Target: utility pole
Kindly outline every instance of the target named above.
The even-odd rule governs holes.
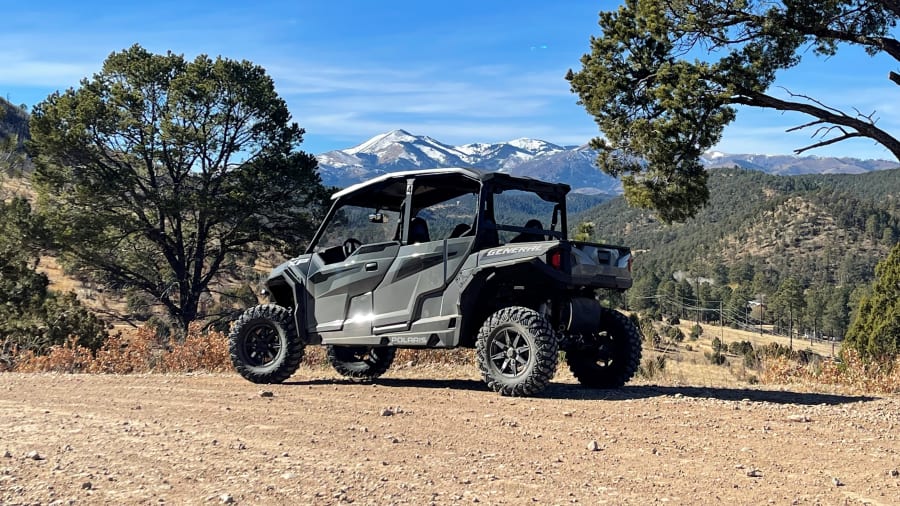
[[[763,334],[763,325],[765,313],[765,296],[763,293],[760,297],[760,310],[759,331],[761,337]]]
[[[724,319],[723,306],[723,302],[721,299],[719,302],[720,324],[720,328],[721,340],[724,341]]]

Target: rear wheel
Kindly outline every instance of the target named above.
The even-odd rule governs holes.
[[[327,359],[336,371],[346,377],[356,380],[371,380],[381,376],[389,369],[393,362],[396,352],[396,348],[386,347],[346,346],[327,346]]]
[[[639,366],[641,357],[641,337],[639,331],[630,319],[618,311],[604,309],[601,318],[601,330],[595,334],[587,337],[582,345],[566,352],[566,359],[572,373],[582,385],[595,388],[619,388],[633,378]]]
[[[238,372],[246,379],[255,383],[281,383],[290,377],[298,368],[305,352],[305,344],[295,330],[291,311],[275,304],[267,304],[253,307],[245,311],[235,323],[229,336],[229,351],[232,362]]]
[[[547,386],[554,375],[558,364],[558,343],[547,320],[536,311],[523,307],[512,306],[502,309],[492,314],[484,323],[479,331],[476,343],[476,354],[478,365],[484,380],[492,390],[507,396],[527,396],[537,394]]]

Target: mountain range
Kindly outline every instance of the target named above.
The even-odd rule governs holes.
[[[394,130],[376,136],[354,147],[326,152],[316,155],[324,185],[344,187],[387,172],[427,168],[464,166],[569,184],[576,193],[593,194],[621,194],[621,183],[599,170],[594,164],[596,152],[587,146],[561,146],[541,140],[522,138],[500,143],[475,143],[456,146],[446,144],[427,136],[414,135],[404,130]],[[701,158],[706,168],[737,167],[778,175],[860,173],[897,168],[898,164],[892,161],[809,156],[741,154],[728,154],[710,151]]]

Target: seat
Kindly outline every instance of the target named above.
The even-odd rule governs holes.
[[[522,232],[516,236],[510,241],[511,243],[532,242],[537,242],[547,240],[543,233],[539,233],[544,229],[540,221],[536,219],[532,219],[525,222],[524,228],[534,230],[534,232],[528,231]]]
[[[413,244],[417,243],[430,242],[430,239],[427,222],[421,217],[414,217],[410,223],[408,244]]]
[[[460,237],[464,235],[469,231],[471,227],[468,224],[461,223],[455,226],[448,238],[456,238]]]

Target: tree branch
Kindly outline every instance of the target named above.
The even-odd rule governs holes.
[[[895,83],[895,84],[900,85],[900,74],[897,73],[893,71],[889,71],[889,79]]]
[[[763,93],[751,91],[745,91],[744,93],[731,97],[730,103],[774,109],[784,111],[792,111],[801,112],[819,119],[819,121],[809,124],[829,123],[854,129],[857,133],[853,135],[846,134],[838,138],[834,142],[852,137],[865,137],[873,139],[886,147],[896,158],[900,161],[900,141],[881,129],[875,126],[875,122],[869,117],[865,120],[842,113],[834,112],[834,109],[806,103],[782,100]],[[817,146],[811,146],[802,150],[810,149]]]
[[[802,148],[794,149],[794,153],[798,155],[806,151],[817,148],[832,144],[851,138],[857,137],[861,137],[863,135],[857,132],[852,133],[846,133],[842,136],[822,141]]]
[[[825,27],[814,29],[803,30],[802,27],[793,27],[801,32],[807,32],[811,35],[821,38],[828,38],[859,45],[876,48],[890,55],[896,60],[900,61],[900,42],[896,39],[888,37],[873,37],[849,32],[845,32]]]

